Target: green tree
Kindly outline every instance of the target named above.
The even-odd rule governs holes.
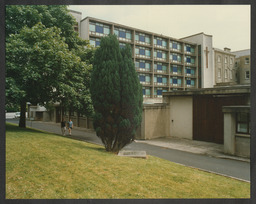
[[[22,104],[21,111],[20,126],[25,127],[25,118],[24,107],[26,102],[45,104],[56,101],[61,102],[62,107],[68,107],[74,110],[78,110],[88,115],[92,114],[93,108],[91,102],[89,90],[91,65],[87,65],[90,61],[92,53],[91,49],[86,49],[85,46],[89,47],[88,42],[78,37],[78,33],[74,31],[75,20],[68,12],[67,6],[45,5],[26,6],[20,5],[10,6],[6,7],[6,79],[6,104]]]
[[[91,95],[95,113],[94,116],[94,127],[98,136],[102,141],[107,151],[117,152],[134,140],[136,129],[141,124],[142,102],[142,89],[137,76],[132,58],[130,47],[127,46],[121,51],[116,36],[111,35],[101,39],[101,45],[95,52],[93,68],[91,79]]]
[[[77,95],[87,89],[84,82],[85,75],[88,74],[88,67],[85,62],[81,62],[81,58],[68,49],[68,46],[65,42],[64,38],[59,35],[61,31],[58,27],[46,28],[40,23],[31,28],[25,27],[18,34],[12,35],[7,39],[6,48],[6,97],[15,101],[20,104],[21,110],[20,127],[25,127],[25,120],[26,102],[30,102],[34,104],[38,103],[44,105],[48,103],[52,103],[63,100],[67,98],[71,101],[73,101],[73,105],[76,106],[76,101]]]

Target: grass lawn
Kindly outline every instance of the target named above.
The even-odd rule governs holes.
[[[111,198],[203,198],[250,198],[250,184],[248,183],[187,167],[158,158],[151,156],[147,159],[120,157],[114,154],[106,152],[104,148],[100,146],[30,129],[20,129],[19,127],[6,123],[6,199],[77,199],[81,198],[85,199],[100,198],[106,199]]]

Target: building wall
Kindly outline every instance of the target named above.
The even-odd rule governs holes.
[[[182,97],[172,97],[169,99],[170,113],[169,111],[170,123],[170,133],[169,135],[173,137],[183,138],[192,139],[193,137],[193,98],[190,96],[186,96]]]
[[[89,40],[91,45],[96,47],[100,45],[100,39],[110,33],[116,35],[119,41],[120,47],[124,46],[126,42],[132,46],[133,59],[135,63],[135,68],[143,88],[143,95],[146,102],[161,102],[163,92],[174,90],[183,90],[198,87],[198,49],[197,44],[180,40],[154,33],[114,23],[108,22],[103,20],[87,17],[81,21],[81,37],[87,40]]]
[[[250,55],[246,55],[248,56],[242,56],[236,59],[236,65],[238,70],[239,84],[250,84],[251,77],[250,66],[250,59],[251,61]]]
[[[75,29],[79,34],[80,37],[81,35],[81,28],[80,30],[81,26],[80,24],[82,17],[82,13],[80,12],[75,11],[71,10],[69,10],[70,14],[74,17],[77,23],[76,27],[75,25]]]
[[[201,54],[200,52],[201,58],[201,88],[211,88],[213,87],[215,83],[214,76],[214,58],[213,60],[214,53],[212,43],[212,37],[211,35],[207,35],[203,33],[193,35],[181,39],[191,42],[196,43],[200,45],[201,45]],[[206,54],[208,55],[208,63],[207,65]]]
[[[229,83],[233,84],[237,83],[237,71],[235,68],[235,55],[229,52],[222,51],[215,49],[215,83],[216,85],[224,83]]]
[[[143,114],[141,126],[139,128],[137,132],[136,139],[151,139],[170,136],[169,135],[169,115],[168,106],[161,104],[156,104],[152,105],[144,105],[143,110]]]

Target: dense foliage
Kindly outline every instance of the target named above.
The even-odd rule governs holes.
[[[98,137],[100,137],[107,151],[117,152],[125,146],[134,140],[137,127],[140,126],[142,109],[142,89],[137,76],[132,58],[131,49],[127,44],[125,48],[120,49],[118,41],[114,35],[110,35],[101,39],[101,46],[96,51],[91,80],[91,94],[95,112],[94,119],[94,127]]]
[[[93,109],[91,102],[89,89],[90,79],[90,72],[92,67],[89,63],[92,51],[84,47],[89,46],[88,42],[78,37],[78,33],[74,31],[75,19],[69,14],[66,6],[47,6],[43,5],[31,6],[19,6],[6,6],[6,104],[21,104],[21,110],[20,126],[25,128],[25,114],[26,102],[37,104],[45,105],[56,102],[61,102],[62,107],[67,107],[88,115],[92,114]]]

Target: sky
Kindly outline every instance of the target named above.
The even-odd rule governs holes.
[[[82,12],[82,19],[88,16],[128,26],[171,37],[178,39],[195,34],[203,32],[204,33],[213,36],[213,47],[221,49],[227,47],[231,49],[231,51],[237,51],[246,49],[250,49],[251,27],[251,9],[250,5],[120,5],[95,5],[74,5],[69,7],[69,9]]]

